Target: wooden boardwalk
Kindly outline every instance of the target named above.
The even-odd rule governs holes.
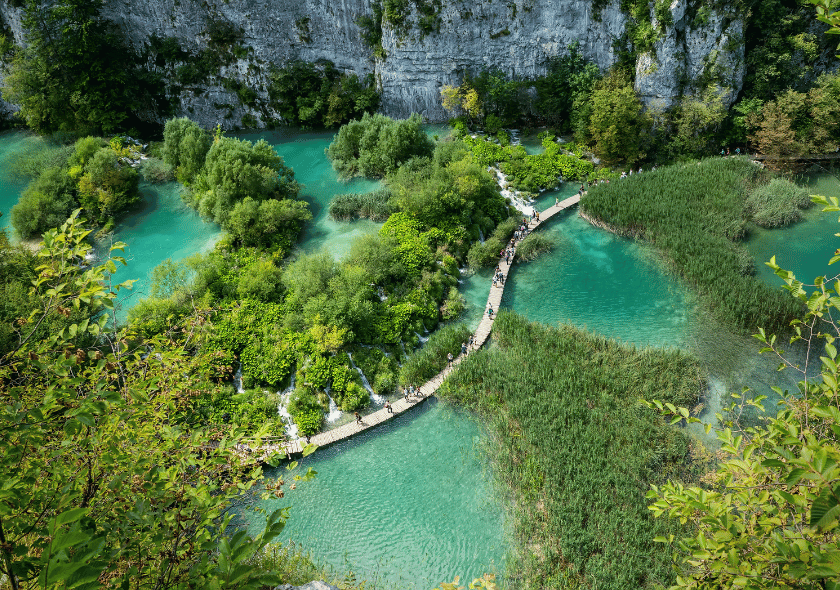
[[[395,416],[403,413],[434,394],[454,368],[463,360],[463,355],[459,354],[452,363],[433,378],[419,387],[419,392],[407,399],[401,398],[391,403],[392,413],[383,408],[363,417],[361,423],[351,422],[331,430],[314,435],[310,438],[310,442],[320,447],[327,446],[355,435],[390,420]],[[495,318],[500,306],[507,280],[515,255],[515,248],[509,264],[502,258],[499,263],[500,272],[504,275],[504,283],[491,288],[482,319],[474,335],[473,349],[477,349],[484,345],[489,337]],[[258,461],[262,462],[279,453],[288,457],[301,453],[307,441],[300,439],[283,443],[268,443],[254,448],[246,444],[238,445],[239,452]],[[577,204],[581,198],[578,194],[540,212],[540,221],[530,221],[529,232],[538,228],[556,214]],[[489,317],[487,311],[492,307],[494,316]]]

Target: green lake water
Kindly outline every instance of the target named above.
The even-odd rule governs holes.
[[[361,578],[383,582],[386,588],[427,590],[458,575],[466,581],[484,573],[502,571],[505,551],[502,511],[480,462],[476,449],[481,437],[478,426],[468,415],[432,398],[418,408],[358,437],[319,451],[301,462],[303,470],[311,466],[319,473],[314,480],[298,484],[297,491],[286,490],[285,498],[258,502],[268,512],[291,505],[291,515],[280,538],[293,539],[342,572],[350,568]],[[252,532],[260,531],[264,517],[243,510],[239,515]],[[269,480],[284,474],[285,470],[269,474]]]

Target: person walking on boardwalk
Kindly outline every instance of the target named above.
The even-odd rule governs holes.
[[[406,386],[403,386],[403,392],[404,398],[407,402],[409,396],[408,385],[404,385]]]
[[[391,405],[389,401],[386,400],[384,406],[388,413],[393,414],[393,410]]]
[[[448,366],[451,368],[453,361],[454,358],[452,353],[450,351],[447,356],[448,362]]]
[[[468,351],[467,345],[466,342],[463,342],[461,348],[461,354],[465,356],[467,355]]]
[[[355,419],[357,424],[362,424],[362,419],[360,414],[359,414],[358,411],[354,412]]]
[[[492,307],[491,305],[488,309],[487,313],[488,317],[492,319],[494,312]]]

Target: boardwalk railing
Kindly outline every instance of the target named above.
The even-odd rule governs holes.
[[[409,409],[434,394],[450,373],[463,359],[463,355],[459,355],[435,377],[423,384],[413,396],[397,400],[391,403],[391,411],[384,408],[363,417],[361,422],[351,422],[331,430],[310,437],[310,442],[318,446],[326,446],[345,439],[385,422]],[[499,263],[499,269],[505,279],[496,286],[492,286],[482,319],[474,335],[473,348],[477,349],[484,345],[490,335],[495,318],[500,306],[508,276],[515,256],[516,247],[508,263],[503,257]],[[301,453],[307,441],[300,439],[284,443],[272,442],[255,447],[245,444],[238,445],[239,452],[257,461],[263,462],[277,454],[282,454],[288,457]],[[556,214],[577,204],[581,198],[579,194],[562,201],[540,213],[540,221],[532,220],[528,226],[529,231],[536,229]],[[489,316],[487,312],[491,307],[495,315]]]

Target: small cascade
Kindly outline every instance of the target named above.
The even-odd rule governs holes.
[[[479,239],[482,244],[485,242],[485,237],[480,227],[479,228]]]
[[[425,337],[421,335],[417,332],[415,330],[415,335],[417,336],[419,341],[423,344],[424,344],[429,340],[429,336],[425,336]]]
[[[326,391],[329,401],[329,411],[326,417],[327,423],[333,423],[341,417],[343,413],[338,407],[336,403],[330,394],[330,388],[327,388]]]
[[[244,389],[242,383],[242,363],[240,362],[238,366],[234,376],[233,383],[237,393],[244,393]]]
[[[300,438],[298,428],[287,409],[289,399],[295,388],[295,374],[292,373],[290,386],[286,389],[278,393],[281,399],[278,408],[278,413],[281,417],[285,426],[285,431],[290,440],[295,440]]]
[[[383,405],[387,399],[385,397],[377,394],[373,391],[366,377],[363,372],[360,368],[356,366],[352,359],[352,355],[348,352],[347,354],[350,361],[351,366],[358,372],[361,378],[363,386],[368,392],[372,401],[377,405]]]

